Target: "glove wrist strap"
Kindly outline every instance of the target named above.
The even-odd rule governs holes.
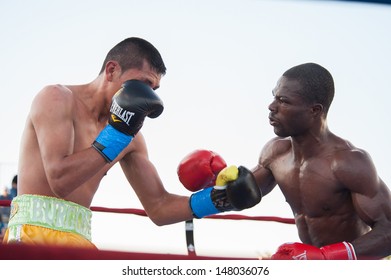
[[[127,135],[115,129],[112,125],[108,124],[100,133],[92,145],[106,160],[108,162],[112,162],[122,151],[122,150],[126,148],[132,140],[134,136]]]
[[[357,260],[357,257],[354,248],[352,244],[344,241],[344,242],[328,245],[320,248],[326,259],[331,260]]]
[[[192,211],[194,217],[197,218],[202,218],[202,217],[211,215],[216,214],[220,212],[215,206],[211,198],[211,193],[213,189],[213,187],[209,187],[193,194],[191,196],[189,200],[189,204]]]

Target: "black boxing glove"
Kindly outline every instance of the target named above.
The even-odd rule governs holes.
[[[162,113],[164,108],[162,100],[158,97],[152,88],[143,82],[136,80],[128,80],[123,84],[121,88],[113,97],[110,112],[109,124],[104,128],[95,140],[92,146],[109,162],[113,161],[118,156],[121,151],[129,145],[133,138],[142,127],[145,117],[156,118]]]
[[[251,171],[242,166],[237,167],[235,166],[231,166],[223,169],[218,175],[216,181],[216,186],[206,188],[193,194],[190,198],[189,203],[194,217],[198,218],[227,211],[238,211],[253,207],[260,202],[262,198],[262,194]]]
[[[128,80],[123,84],[121,89],[113,96],[112,104],[110,109],[111,115],[108,123],[124,134],[134,136],[142,127],[145,117],[156,118],[164,111],[163,103],[150,86],[138,80]]]

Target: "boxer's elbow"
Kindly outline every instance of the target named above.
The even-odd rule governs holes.
[[[52,191],[57,197],[61,198],[65,198],[70,192],[68,188],[64,187],[63,181],[59,178],[52,178],[49,183]]]
[[[158,200],[158,202],[152,203],[150,207],[145,207],[146,212],[151,221],[158,226],[168,225],[192,219],[193,217],[191,213],[188,201],[188,197],[167,193]]]
[[[165,220],[158,217],[154,218],[156,217],[150,217],[151,221],[156,225],[160,227],[160,226],[164,226],[170,224],[168,223],[167,223],[164,221]]]
[[[66,172],[64,172],[62,168],[57,168],[54,166],[47,171],[47,179],[50,186],[51,190],[57,197],[61,198],[65,198],[72,191],[70,187],[71,185],[67,178]]]
[[[149,218],[154,224],[158,226],[162,226],[167,225],[173,223],[168,220],[166,214],[165,216],[164,211],[159,211],[158,209],[154,210],[150,209],[149,212],[147,209],[146,212]]]

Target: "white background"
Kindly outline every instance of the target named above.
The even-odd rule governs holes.
[[[107,52],[118,42],[128,37],[137,36],[148,40],[160,50],[168,70],[157,92],[164,101],[166,111],[157,119],[147,120],[142,130],[146,137],[151,159],[155,164],[169,192],[187,195],[191,194],[180,185],[176,173],[177,164],[187,153],[200,148],[214,150],[224,157],[228,164],[242,165],[253,168],[263,146],[274,134],[267,121],[268,105],[272,100],[271,90],[284,71],[295,65],[307,62],[316,62],[327,68],[335,77],[336,95],[329,113],[329,126],[332,131],[371,153],[382,179],[390,186],[389,159],[391,155],[389,147],[390,131],[390,87],[391,43],[390,38],[391,6],[350,3],[334,1],[296,1],[212,0],[182,1],[178,0],[154,1],[116,0],[19,1],[0,1],[0,80],[0,116],[2,127],[0,142],[0,187],[9,185],[16,171],[20,137],[32,98],[46,84],[78,84],[90,82],[97,76]],[[199,220],[195,222],[195,250],[200,255],[255,257],[266,252],[273,252],[280,243],[299,240],[294,226],[271,222]],[[93,240],[101,249],[186,254],[184,223],[157,228],[148,218],[134,216],[95,213],[93,221]],[[108,173],[96,195],[92,205],[119,208],[141,208],[140,203],[117,166]],[[254,208],[240,213],[246,215],[291,217],[291,211],[277,188]]]

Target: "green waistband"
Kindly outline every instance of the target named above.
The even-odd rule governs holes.
[[[11,227],[26,224],[40,226],[56,230],[80,234],[88,240],[91,240],[91,220],[92,214],[91,210],[75,203],[68,201],[52,197],[36,195],[19,195],[12,200],[11,207],[11,215],[8,226]]]

